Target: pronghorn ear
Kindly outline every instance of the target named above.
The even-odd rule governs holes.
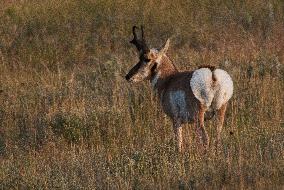
[[[160,50],[159,51],[160,54],[165,54],[167,51],[169,47],[170,41],[170,39],[167,39],[167,40]]]
[[[167,51],[169,47],[170,39],[167,39],[166,43],[159,49],[158,48],[158,52],[156,60],[159,64],[160,60],[164,54],[166,54]]]
[[[170,41],[170,39],[167,39],[166,43],[160,48],[158,54],[157,59],[160,59],[167,51],[169,47]]]

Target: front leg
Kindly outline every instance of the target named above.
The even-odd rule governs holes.
[[[184,148],[183,147],[183,143],[182,130],[181,123],[179,119],[175,119],[174,121],[173,119],[173,128],[175,135],[175,140],[177,144],[177,147],[179,152],[183,152]]]

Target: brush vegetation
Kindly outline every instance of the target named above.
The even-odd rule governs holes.
[[[257,0],[253,1],[223,0],[162,1],[158,0],[44,0],[40,1],[32,0],[14,1],[2,0],[0,10],[0,185],[0,189],[283,189],[284,183],[283,155],[284,138],[283,109],[284,71],[283,67],[284,55],[284,4],[282,0]],[[171,122],[162,112],[148,83],[130,85],[123,78],[131,66],[138,61],[135,48],[128,41],[132,39],[131,26],[141,24],[145,26],[146,41],[153,47],[159,47],[170,37],[171,42],[168,54],[179,69],[193,69],[203,64],[211,64],[227,70],[234,80],[234,95],[229,104],[222,135],[222,145],[219,152],[214,150],[214,142],[216,135],[215,121],[205,122],[210,138],[210,149],[206,155],[200,153],[192,124],[184,127],[185,154],[177,154]]]

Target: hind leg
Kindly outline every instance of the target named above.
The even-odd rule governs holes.
[[[201,104],[199,107],[199,110],[197,114],[196,115],[194,123],[196,130],[197,135],[205,148],[206,149],[208,148],[209,144],[209,139],[208,135],[204,126],[204,117],[206,110],[205,106]]]
[[[219,147],[221,142],[221,132],[223,127],[225,115],[227,106],[227,103],[225,103],[225,105],[224,103],[218,111],[218,117],[217,132],[217,147]]]

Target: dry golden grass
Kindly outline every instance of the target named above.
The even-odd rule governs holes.
[[[284,35],[283,0],[265,0],[251,1],[219,0],[213,2],[209,0],[178,1],[98,0],[49,0],[37,1],[33,0],[9,1],[4,0],[0,9],[0,167],[0,189],[283,189],[284,184],[283,153],[284,131],[283,127]],[[142,23],[146,29],[146,38],[152,46],[159,47],[168,37],[172,38],[169,55],[180,69],[192,69],[202,64],[212,64],[227,70],[234,79],[235,91],[227,112],[221,149],[218,154],[214,149],[215,125],[214,121],[206,123],[212,145],[207,155],[200,154],[195,139],[194,129],[191,125],[185,126],[186,152],[181,156],[175,149],[170,121],[161,111],[148,84],[132,85],[127,84],[123,77],[130,67],[137,62],[137,56],[134,48],[128,43],[131,38],[131,26]]]

